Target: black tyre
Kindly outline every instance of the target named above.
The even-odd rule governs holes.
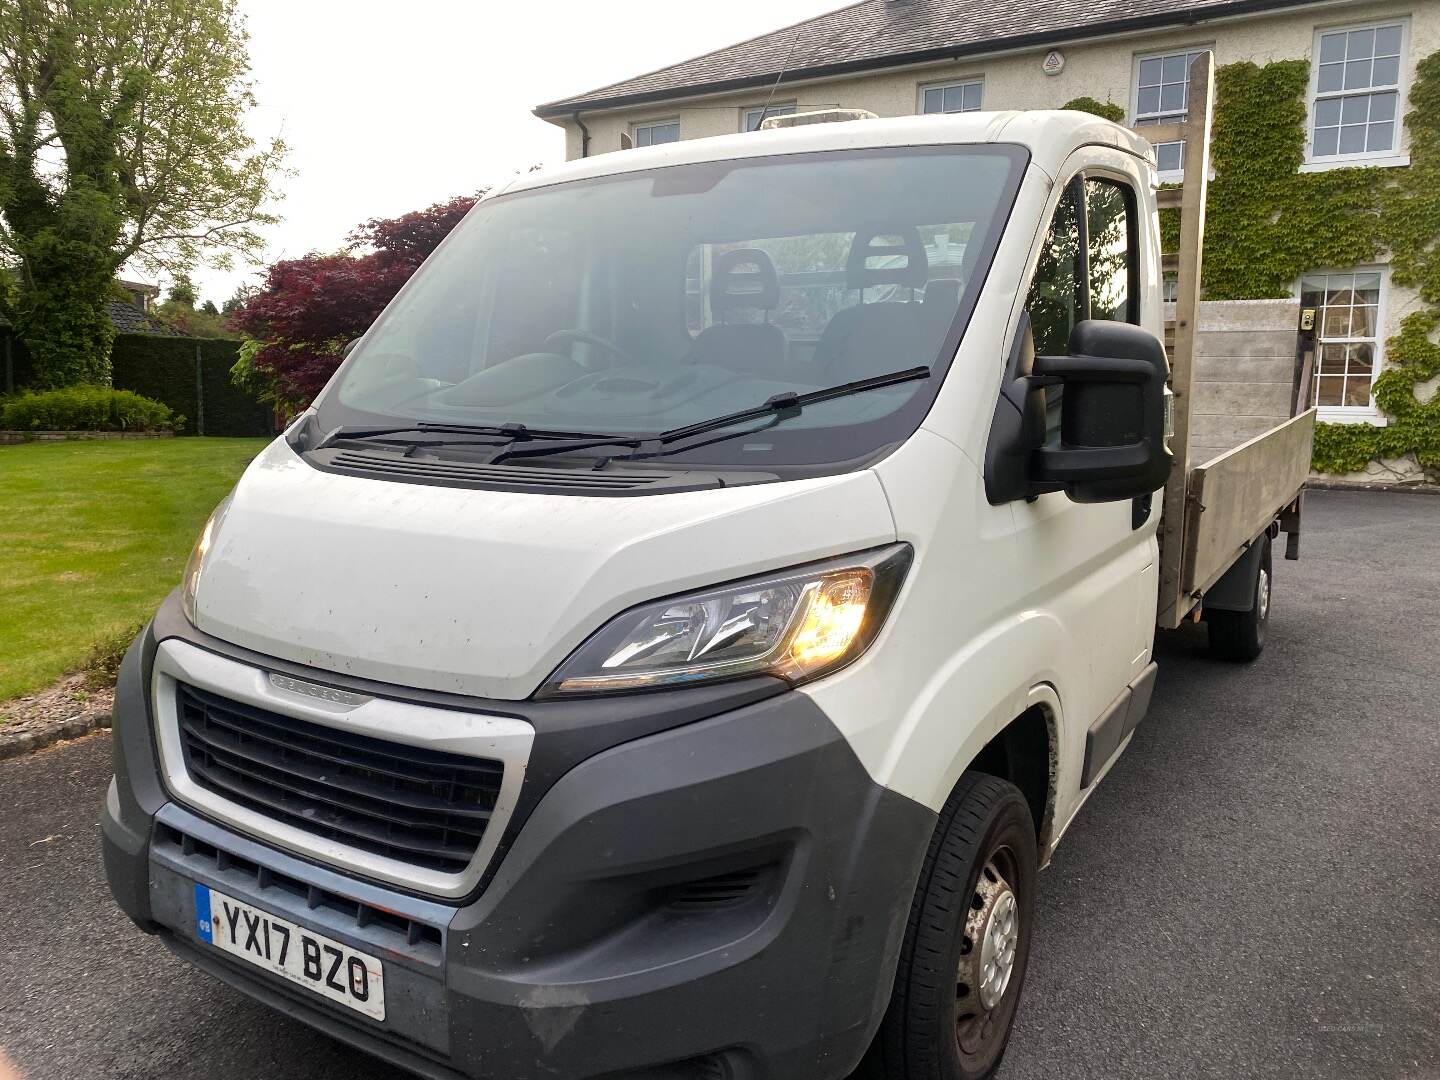
[[[1207,611],[1205,615],[1210,653],[1216,658],[1240,662],[1249,662],[1259,657],[1264,650],[1272,599],[1272,560],[1271,541],[1268,535],[1260,541],[1263,546],[1256,573],[1252,585],[1252,606],[1248,612]]]
[[[1030,946],[1037,871],[1036,828],[1025,798],[1015,785],[987,774],[965,773],[944,808],[923,867],[908,922],[890,1005],[858,1075],[873,1080],[979,1080],[992,1075],[1002,1060],[1021,993]]]

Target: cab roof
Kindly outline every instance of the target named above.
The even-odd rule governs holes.
[[[1082,145],[1109,146],[1155,164],[1151,143],[1134,131],[1098,117],[1072,110],[1035,110],[913,116],[820,123],[682,141],[658,146],[596,155],[522,175],[502,189],[509,193],[585,178],[622,174],[666,166],[833,150],[932,145],[976,145],[997,142],[1027,147],[1033,163],[1053,178],[1070,155]]]

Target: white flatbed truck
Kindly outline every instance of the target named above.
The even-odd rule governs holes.
[[[1189,124],[1150,135],[1187,140],[1176,347],[1166,363],[1157,200],[1153,152],[1135,132],[1078,113],[1011,113],[820,123],[602,156],[526,175],[478,205],[382,315],[309,410],[257,458],[205,527],[180,584],[127,654],[116,691],[114,777],[102,816],[106,867],[114,897],[137,925],[228,985],[431,1080],[619,1078],[971,1080],[994,1073],[1010,1035],[1032,941],[1037,873],[1143,718],[1155,680],[1154,630],[1201,617],[1221,654],[1252,659],[1264,644],[1274,530],[1297,529],[1313,412],[1209,462],[1191,463],[1188,435],[1211,88],[1207,55],[1193,78]],[[213,1038],[229,1038],[224,1011],[205,1009]]]

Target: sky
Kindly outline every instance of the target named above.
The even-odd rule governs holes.
[[[288,165],[295,173],[280,184],[286,198],[274,207],[285,219],[267,232],[266,261],[337,249],[354,226],[372,217],[390,217],[502,181],[534,165],[564,161],[564,131],[531,115],[535,105],[595,88],[840,7],[846,0],[735,0],[711,6],[674,0],[386,0],[239,0],[249,28],[252,75],[259,104],[249,118],[250,130],[261,141],[279,133],[290,147]],[[261,267],[238,265],[228,272],[199,266],[194,276],[199,296],[221,304],[239,285],[259,283]]]

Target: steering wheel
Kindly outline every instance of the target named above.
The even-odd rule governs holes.
[[[608,352],[614,357],[632,364],[638,364],[636,358],[615,344],[597,334],[583,329],[576,328],[556,331],[547,336],[544,340],[545,348],[556,352],[555,346],[571,343],[584,343],[596,346]]]

